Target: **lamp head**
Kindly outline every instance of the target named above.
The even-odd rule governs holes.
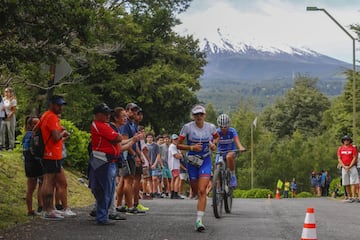
[[[313,6],[309,6],[305,8],[307,9],[305,10],[310,11],[322,11],[323,9]]]

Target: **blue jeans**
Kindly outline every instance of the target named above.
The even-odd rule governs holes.
[[[113,199],[115,190],[115,184],[116,184],[115,180],[117,173],[117,163],[108,163],[96,169],[95,172],[92,168],[93,178],[93,186],[92,190],[94,195],[96,199],[97,206],[96,213],[96,219],[97,223],[104,223],[108,222],[108,211]]]

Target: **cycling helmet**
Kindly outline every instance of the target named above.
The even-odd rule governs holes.
[[[221,114],[217,119],[217,123],[219,127],[229,127],[230,125],[230,117],[226,114]]]
[[[343,136],[341,139],[341,141],[343,144],[345,140],[349,140],[351,144],[352,142],[352,140],[350,136],[348,135]]]

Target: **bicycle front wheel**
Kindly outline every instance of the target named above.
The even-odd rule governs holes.
[[[232,206],[233,194],[233,187],[232,189],[230,181],[231,179],[231,173],[228,171],[226,171],[225,184],[224,202],[225,212],[227,213],[231,213]]]
[[[222,175],[220,169],[216,169],[213,178],[213,190],[212,188],[213,193],[212,195],[213,201],[213,205],[212,203],[214,215],[216,218],[220,218],[222,217],[223,201],[224,200],[223,196],[224,196]]]

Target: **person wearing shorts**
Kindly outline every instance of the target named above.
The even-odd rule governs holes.
[[[38,205],[37,214],[42,211],[42,199],[40,193],[42,182],[42,177],[43,173],[42,168],[40,161],[33,156],[30,150],[30,142],[32,135],[32,131],[33,127],[37,124],[39,120],[37,117],[27,116],[25,120],[25,128],[26,132],[23,139],[22,143],[23,151],[23,156],[25,172],[27,178],[27,182],[26,201],[28,212],[28,216],[34,216],[35,212],[33,209],[33,194],[38,184],[38,188],[37,195]]]
[[[170,168],[172,174],[171,185],[171,199],[182,199],[184,198],[178,195],[180,182],[180,161],[183,157],[181,151],[177,149],[176,144],[177,146],[178,140],[178,135],[176,134],[172,134],[171,138],[172,142],[169,147],[168,157],[169,163],[169,170]]]
[[[187,165],[190,180],[190,184],[194,194],[198,196],[197,211],[197,215],[195,223],[195,231],[201,232],[205,230],[205,227],[202,222],[202,219],[204,215],[206,206],[206,189],[210,180],[212,167],[210,152],[216,150],[219,137],[215,125],[207,122],[205,122],[206,112],[204,107],[200,105],[195,105],[191,112],[194,120],[184,125],[180,131],[177,148],[181,150],[188,150],[188,156],[197,155],[203,159],[202,165],[198,167],[190,164]],[[186,139],[186,145],[184,143]]]
[[[61,163],[63,158],[62,155],[63,139],[71,135],[61,127],[59,115],[62,113],[62,108],[66,103],[62,96],[54,95],[50,100],[49,110],[43,114],[35,128],[40,128],[45,146],[43,158],[40,160],[43,168],[43,183],[41,192],[42,194],[43,206],[44,214],[41,218],[48,220],[62,220],[64,217],[55,211],[53,204],[54,191],[56,183],[60,181]]]
[[[348,195],[346,200],[349,202],[353,202],[356,201],[355,195],[356,191],[355,187],[359,184],[359,177],[358,172],[356,166],[358,154],[357,148],[352,145],[352,140],[350,136],[346,135],[341,138],[342,145],[338,149],[337,153],[338,161],[342,168],[342,185],[345,186]]]

